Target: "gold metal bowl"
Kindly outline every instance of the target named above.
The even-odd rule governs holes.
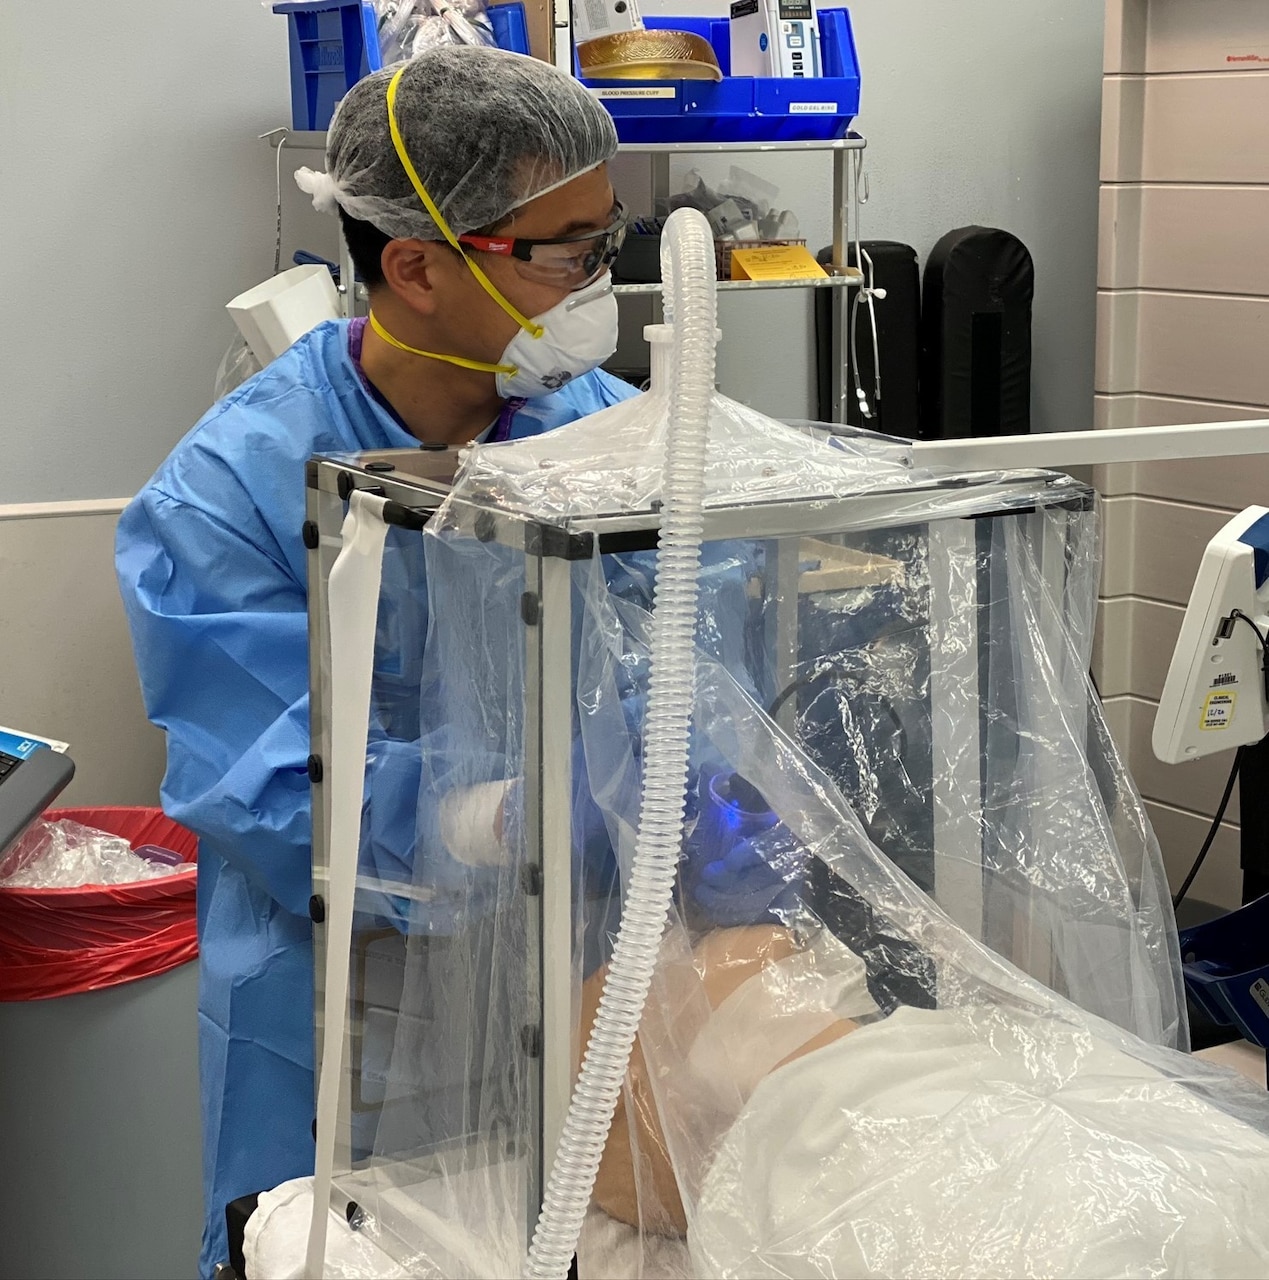
[[[687,32],[664,30],[637,30],[599,37],[578,46],[577,53],[583,77],[590,79],[656,80],[701,80],[722,81],[722,73],[712,46],[703,37]]]

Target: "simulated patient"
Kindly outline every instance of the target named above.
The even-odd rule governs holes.
[[[862,961],[825,932],[801,943],[783,928],[755,927],[715,931],[696,943],[692,957],[712,1013],[678,1057],[651,1041],[647,1017],[631,1064],[626,1106],[619,1106],[596,1181],[594,1203],[613,1219],[664,1235],[686,1235],[692,1275],[751,1277],[1269,1276],[1269,1143],[1264,1098],[1180,1054],[1139,1045],[1142,1061],[1109,1025],[1007,1005],[1003,999],[936,1010],[901,1007],[883,1018],[868,993]],[[685,1171],[686,1212],[649,1082],[649,1060],[664,1078],[686,1079],[692,1114],[679,1117],[682,1130],[713,1125],[720,1138]],[[600,970],[582,988],[583,1027],[594,1019],[604,974]]]

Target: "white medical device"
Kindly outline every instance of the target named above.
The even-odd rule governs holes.
[[[1269,675],[1265,672],[1269,651],[1269,509],[1253,505],[1232,519],[1209,541],[1199,569],[1163,689],[1153,731],[1153,749],[1159,760],[1173,764],[1258,742],[1269,733]]]
[[[821,73],[818,24],[815,0],[734,0],[730,7],[731,75],[781,78],[818,77]]]
[[[340,318],[339,297],[329,270],[324,264],[297,266],[274,276],[231,300],[226,307],[251,351],[263,368],[301,337],[326,320]]]
[[[631,32],[642,28],[643,24],[637,3],[633,0],[573,0],[572,7],[573,36],[576,44],[580,45],[596,38]]]

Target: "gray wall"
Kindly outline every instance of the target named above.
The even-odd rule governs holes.
[[[159,976],[93,992],[42,1001],[0,1004],[0,1124],[6,1164],[0,1209],[0,1280],[191,1280],[195,1276],[202,1228],[196,1015],[197,965],[189,963]]]
[[[272,267],[274,236],[272,155],[255,135],[290,119],[285,22],[253,0],[118,0],[88,15],[51,22],[49,6],[5,1],[0,7],[0,238],[4,257],[5,302],[0,345],[0,437],[4,445],[0,503],[131,495],[210,403],[217,365],[234,331],[223,302],[266,276]]]
[[[119,0],[88,39],[51,39],[45,6],[4,4],[0,16],[0,225],[8,289],[0,354],[1,418],[6,464],[0,472],[0,503],[132,494],[209,404],[217,365],[234,331],[222,304],[271,270],[274,238],[272,153],[255,135],[289,119],[285,26],[255,0]],[[1096,0],[856,0],[854,12],[865,83],[860,127],[868,136],[872,199],[864,223],[865,236],[908,240],[923,254],[945,230],[976,220],[1020,234],[1037,258],[1035,425],[1049,429],[1090,425],[1102,10]],[[753,298],[727,300],[723,387],[764,408],[792,416],[810,411],[809,310],[804,298],[768,298],[760,313]],[[829,166],[824,157],[770,160],[757,167],[781,184],[815,244],[828,242]],[[287,256],[296,243],[330,252],[334,229],[305,210],[284,169]],[[722,11],[722,0],[646,0],[651,9]]]
[[[871,196],[862,221],[863,237],[910,242],[922,258],[945,231],[972,223],[997,226],[1020,236],[1035,258],[1037,281],[1034,333],[1033,427],[1038,430],[1083,429],[1092,425],[1103,0],[854,0],[851,9],[863,79],[862,109],[856,128],[868,138],[866,158]],[[809,308],[798,298],[767,296],[759,324],[750,298],[727,300],[719,374],[724,389],[767,411],[791,415],[809,410],[810,377],[803,354],[810,339]],[[780,186],[815,249],[830,242],[831,171],[826,157],[756,157],[740,162]],[[723,0],[643,0],[647,12],[723,13]],[[705,174],[723,174],[731,161],[699,164]]]

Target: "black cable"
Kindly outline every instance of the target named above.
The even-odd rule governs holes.
[[[815,671],[791,682],[783,689],[779,693],[769,706],[766,713],[770,719],[775,720],[783,706],[791,696],[819,680],[824,674],[840,674],[848,676],[854,674],[840,667],[830,667],[820,671]]]
[[[1199,871],[1217,835],[1244,757],[1245,747],[1238,747],[1218,809],[1202,846],[1190,870],[1173,900],[1174,911],[1184,899]],[[1233,609],[1221,626],[1217,637],[1227,639],[1232,634],[1234,621],[1243,621],[1251,628],[1260,644],[1262,655],[1262,673],[1265,699],[1269,703],[1269,637],[1253,619],[1238,609]]]
[[[1269,701],[1269,637],[1263,632],[1253,619],[1238,609],[1232,609],[1228,620],[1241,620],[1251,627],[1261,645],[1262,655],[1262,674],[1266,701]]]
[[[1190,870],[1173,900],[1174,912],[1183,900],[1202,866],[1220,828],[1241,764],[1246,747],[1239,747],[1236,752],[1233,764],[1220,802],[1211,826],[1200,850]]]

